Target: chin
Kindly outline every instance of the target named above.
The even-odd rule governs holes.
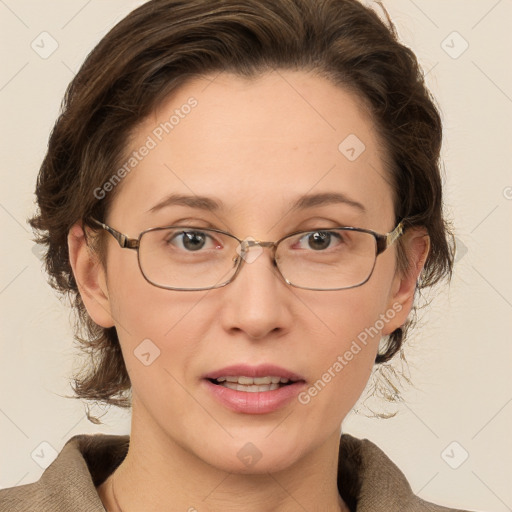
[[[207,457],[202,458],[205,462],[226,472],[237,474],[264,474],[276,472],[284,470],[291,466],[296,462],[300,455],[299,447],[288,438],[288,442],[276,438],[271,442],[263,436],[260,437],[254,436],[252,442],[247,435],[243,440],[231,440],[217,453],[214,451],[208,453]]]

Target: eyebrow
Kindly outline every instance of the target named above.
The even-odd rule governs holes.
[[[224,205],[222,201],[211,197],[194,195],[174,194],[170,194],[161,201],[147,211],[147,213],[153,213],[170,206],[185,206],[202,210],[216,212],[224,209]],[[345,204],[359,210],[363,213],[367,211],[365,206],[342,193],[326,192],[323,193],[309,194],[300,197],[291,204],[291,211],[301,210],[331,204]]]

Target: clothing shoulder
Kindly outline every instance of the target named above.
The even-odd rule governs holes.
[[[342,471],[354,471],[358,477],[357,483],[353,485],[358,495],[357,500],[357,512],[397,511],[418,512],[471,512],[459,509],[445,507],[423,500],[414,494],[405,476],[392,460],[377,446],[367,439],[358,439],[348,434],[342,434],[340,442],[340,461],[339,466]],[[341,456],[349,457],[349,463],[342,469]],[[339,485],[342,485],[343,477],[339,475]]]
[[[57,457],[45,471],[37,482],[16,487],[0,490],[0,512],[69,512],[105,512],[96,489],[117,467],[125,457],[129,447],[129,436],[120,436],[97,434],[75,436],[68,441]],[[340,493],[352,499],[352,508],[358,512],[384,512],[388,511],[425,512],[470,512],[457,509],[444,507],[424,501],[415,495],[403,473],[375,444],[365,438],[361,440],[347,434],[342,434],[340,442],[339,452],[338,483]]]
[[[55,459],[36,482],[0,490],[0,512],[67,512],[71,510],[75,512],[104,512],[103,506],[95,488],[120,464],[127,452],[129,440],[129,436],[117,436],[100,434],[90,435],[76,435],[68,441]]]

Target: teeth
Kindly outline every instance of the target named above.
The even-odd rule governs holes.
[[[238,384],[230,382],[225,382],[220,385],[237,391],[252,392],[265,392],[274,390],[279,389],[280,385],[277,383],[272,383],[268,385],[246,385]]]
[[[272,376],[258,377],[254,378],[243,376],[227,376],[223,377],[220,377],[215,380],[220,383],[224,382],[237,384],[245,386],[250,386],[275,385],[280,383],[285,384],[289,382],[289,379],[285,378],[281,378],[276,376]]]

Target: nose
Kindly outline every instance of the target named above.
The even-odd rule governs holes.
[[[222,301],[221,312],[223,326],[228,331],[240,331],[245,333],[249,338],[258,340],[267,337],[272,333],[281,334],[290,328],[292,316],[289,302],[292,295],[288,285],[284,281],[273,262],[271,244],[249,244],[244,255],[244,260],[236,277],[231,283],[222,289],[224,294]]]

